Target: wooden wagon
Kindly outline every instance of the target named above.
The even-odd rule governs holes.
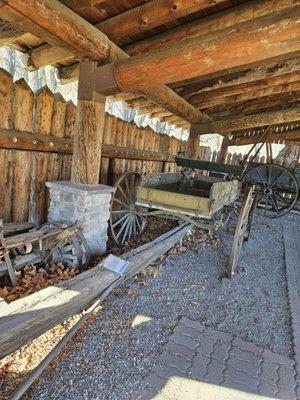
[[[162,173],[148,174],[142,177],[137,172],[127,172],[119,180],[116,185],[116,190],[113,196],[111,206],[110,227],[112,236],[118,246],[122,246],[133,237],[143,233],[149,216],[172,218],[180,221],[187,222],[204,229],[215,230],[226,226],[231,215],[237,214],[234,236],[227,269],[227,275],[232,276],[236,271],[238,259],[244,239],[249,236],[253,212],[255,204],[251,186],[246,192],[242,201],[237,204],[241,191],[240,181],[236,179],[225,181],[219,178],[203,176],[197,178],[181,173]]]
[[[300,168],[287,168],[281,165],[274,163],[268,163],[246,162],[240,165],[234,165],[200,160],[196,160],[183,157],[176,157],[176,161],[177,165],[184,168],[188,168],[204,170],[213,175],[222,174],[229,179],[237,178],[242,182],[253,186],[254,190],[257,194],[257,206],[264,209],[264,216],[272,218],[278,218],[284,216],[293,209],[300,198]]]

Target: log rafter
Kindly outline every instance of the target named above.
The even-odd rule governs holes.
[[[233,106],[238,103],[244,102],[253,99],[258,99],[264,97],[276,95],[280,95],[285,93],[296,92],[300,91],[300,80],[295,82],[289,83],[275,86],[264,89],[259,90],[255,90],[255,87],[249,92],[242,93],[225,97],[215,98],[211,100],[205,100],[201,102],[194,103],[192,104],[197,104],[198,107],[203,110],[209,109],[217,106],[221,106],[225,108],[228,107]]]
[[[235,135],[232,140],[224,138],[224,145],[231,146],[247,145],[252,144],[257,142],[260,143],[276,142],[283,141],[287,141],[291,140],[300,144],[300,132],[300,129],[291,130],[276,132],[271,132],[262,137],[263,132],[258,134],[251,134],[240,136]],[[259,140],[262,136],[261,141]]]
[[[189,101],[193,103],[208,102],[206,101],[242,94],[265,89],[267,91],[271,88],[286,84],[300,81],[300,70],[294,72],[286,74],[276,76],[272,76],[268,78],[240,84],[232,85],[217,89],[208,91],[203,91],[197,94],[188,97]],[[300,61],[299,66],[300,68]]]
[[[126,53],[109,40],[107,36],[85,20],[60,3],[56,0],[29,0],[25,3],[20,0],[0,0],[0,16],[17,26],[39,36],[50,44],[66,49],[68,53],[80,58],[87,58],[92,61],[103,62],[117,62],[125,59],[129,57]],[[159,85],[144,92],[145,96],[155,103],[159,104],[164,108],[190,122],[198,122],[204,118],[203,114],[165,85]]]
[[[261,16],[296,6],[297,0],[262,0],[257,0],[252,3],[238,6],[233,8],[183,25],[178,28],[171,29],[162,34],[159,34],[123,48],[129,55],[133,56],[153,50],[191,38],[204,36],[208,32],[212,32],[244,22],[248,21]],[[43,66],[69,60],[70,55],[67,51],[64,58],[64,49],[53,49],[50,45],[45,46],[32,50],[29,65],[35,68],[39,68]],[[116,35],[114,28],[119,17],[119,15],[96,25],[96,27],[108,35],[110,39],[117,43],[114,39]],[[124,35],[131,35],[132,31],[127,31],[128,28],[133,29],[132,25],[139,24],[142,18],[134,19],[136,10],[133,14],[134,9],[126,12],[131,14],[133,21],[128,25],[123,25],[118,31],[118,40],[122,41]],[[73,68],[70,73],[67,68],[63,68],[61,76],[63,80],[70,76],[74,80],[78,75],[78,68]],[[164,16],[160,15],[154,19],[154,24],[161,24]],[[178,5],[182,14],[182,8],[181,1],[174,1],[173,3]],[[185,15],[194,9],[190,7],[185,9]],[[166,1],[166,7],[172,8],[172,3]],[[198,2],[197,7],[203,7],[204,2]],[[159,8],[157,5],[157,1],[155,1],[156,5],[155,13]],[[175,16],[174,12],[169,15],[173,18]],[[147,3],[145,6],[149,7],[149,3]],[[74,63],[77,60],[73,58]]]
[[[268,125],[276,125],[286,123],[295,123],[299,121],[300,110],[300,106],[281,111],[267,112],[241,116],[237,116],[230,118],[225,118],[217,120],[194,125],[194,129],[200,134],[214,133],[227,134],[235,131],[239,131],[244,129],[248,129],[260,127],[264,127]]]
[[[239,86],[245,84],[253,83],[260,81],[266,80],[272,77],[278,77],[282,75],[291,74],[300,72],[300,60],[298,57],[291,59],[261,64],[261,63],[257,66],[233,73],[226,72],[226,75],[220,75],[211,79],[203,78],[199,81],[191,84],[187,84],[183,87],[175,88],[180,95],[189,97],[200,93],[221,90],[234,86]]]
[[[252,63],[273,59],[277,57],[284,58],[290,58],[292,54],[299,54],[300,50],[300,8],[293,10],[285,11],[259,18],[248,23],[238,25],[233,28],[228,28],[213,34],[209,34],[205,39],[201,38],[190,39],[160,50],[154,51],[119,62],[114,67],[114,76],[117,87],[123,91],[139,90],[148,86],[164,83],[170,83],[206,75],[231,68],[246,66]],[[157,65],[159,65],[159,75],[157,71]]]

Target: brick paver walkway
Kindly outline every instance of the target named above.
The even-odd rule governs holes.
[[[269,399],[296,400],[300,398],[296,393],[299,389],[297,383],[298,376],[295,367],[295,361],[269,351],[231,335],[220,332],[184,317],[180,321],[178,325],[166,344],[157,364],[146,379],[147,389],[138,396],[139,400],[153,399],[158,400],[240,400]]]

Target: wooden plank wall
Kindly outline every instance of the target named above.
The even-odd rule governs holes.
[[[11,149],[0,149],[0,216],[5,222],[30,221],[41,223],[45,221],[49,198],[44,182],[54,180],[69,180],[71,171],[71,155],[66,154],[26,151]],[[66,102],[60,94],[54,94],[45,86],[35,95],[24,80],[20,80],[14,83],[11,75],[0,68],[0,128],[7,129],[12,129],[44,135],[48,135],[67,138],[74,138],[76,107],[72,102]],[[104,143],[119,146],[144,150],[165,151],[175,155],[180,151],[184,151],[186,142],[164,135],[155,133],[151,128],[139,128],[133,123],[129,123],[111,116],[107,115],[106,121]],[[101,164],[100,183],[113,184],[126,171],[135,170],[141,173],[150,172],[166,171],[171,172],[176,170],[176,165],[172,163],[165,163],[158,161],[145,161],[120,159],[110,160],[104,157]]]

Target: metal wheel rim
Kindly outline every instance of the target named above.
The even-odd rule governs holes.
[[[299,189],[297,181],[293,174],[286,168],[277,164],[260,164],[262,165],[257,165],[247,170],[243,178],[243,182],[254,186],[254,191],[258,193],[257,207],[264,209],[264,216],[271,218],[278,218],[283,216],[289,212],[295,205],[297,201],[299,193]],[[289,184],[282,184],[285,180]],[[280,182],[283,186],[279,186]]]
[[[121,176],[115,185],[116,189],[112,197],[110,215],[110,230],[113,240],[119,247],[123,247],[126,241],[127,241],[143,232],[146,226],[147,218],[147,214],[144,212],[135,204],[137,188],[140,180],[140,173],[130,171]]]
[[[247,233],[249,228],[249,215],[252,208],[253,202],[254,201],[253,194],[253,190],[251,186],[245,193],[244,201],[241,206],[237,221],[235,230],[230,254],[228,263],[227,272],[227,277],[233,277],[235,273],[241,250],[245,237],[245,233]]]

